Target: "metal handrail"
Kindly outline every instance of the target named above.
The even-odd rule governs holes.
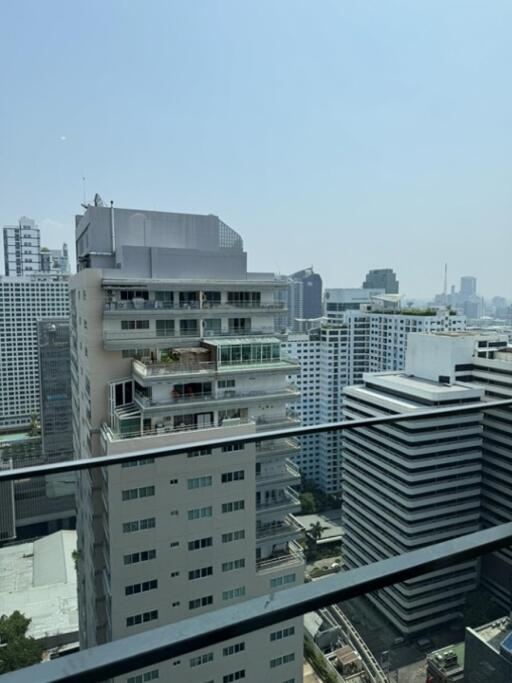
[[[25,668],[3,676],[1,683],[95,683],[194,652],[252,632],[367,593],[501,549],[512,544],[512,522],[447,541],[335,575],[239,603],[235,605],[144,632],[72,654],[63,658]]]
[[[307,435],[350,429],[391,422],[417,421],[427,417],[458,415],[466,413],[480,412],[497,407],[512,406],[512,399],[466,404],[457,404],[444,408],[438,408],[386,415],[367,418],[314,425],[284,428],[241,435],[202,440],[186,444],[171,446],[164,446],[126,453],[88,458],[83,458],[57,463],[50,463],[0,472],[0,482],[15,480],[22,477],[42,476],[64,472],[86,470],[112,465],[135,461],[141,458],[150,456],[156,458],[172,456],[207,447],[216,448],[238,444],[246,444]]]

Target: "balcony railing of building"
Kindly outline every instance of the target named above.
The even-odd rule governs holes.
[[[272,570],[278,567],[286,568],[291,565],[301,565],[304,561],[304,555],[301,546],[295,541],[290,541],[287,548],[283,551],[277,551],[270,557],[263,559],[256,560],[256,567],[258,572]]]
[[[256,502],[256,512],[264,512],[286,508],[295,508],[301,504],[298,495],[290,488],[288,487],[284,489],[277,489],[278,493],[271,497],[263,498],[264,499]],[[275,484],[271,480],[268,484]]]
[[[300,367],[299,363],[285,356],[279,357],[281,358],[255,361],[245,360],[226,363],[227,362],[218,363],[214,361],[202,361],[184,362],[180,361],[158,362],[152,362],[149,360],[133,360],[133,371],[143,377],[161,377],[166,375],[181,374],[216,373],[226,372],[247,369],[279,367],[291,371]]]
[[[135,396],[138,402],[145,408],[165,408],[184,403],[208,401],[223,401],[241,399],[256,399],[259,397],[276,399],[281,397],[285,400],[292,401],[297,399],[300,395],[300,391],[292,387],[284,387],[269,391],[256,391],[220,390],[213,392],[200,392],[182,395],[178,397],[159,400],[152,399],[136,391]]]
[[[274,539],[280,537],[290,535],[299,535],[303,533],[302,527],[298,523],[292,516],[287,516],[284,521],[275,522],[268,524],[263,524],[257,525],[256,532],[256,539],[261,542]]]
[[[39,664],[4,675],[1,683],[96,683],[169,660],[174,659],[303,615],[435,571],[448,568],[512,546],[512,521],[374,562],[370,564],[315,581],[238,603],[233,606],[146,631],[52,661]],[[27,477],[38,477],[65,472],[84,471],[136,461],[143,457],[161,458],[205,448],[216,448],[230,445],[287,439],[318,433],[335,432],[394,422],[416,421],[422,418],[475,413],[498,407],[512,406],[512,398],[488,403],[458,404],[443,408],[431,408],[403,414],[386,415],[349,421],[283,429],[240,436],[215,438],[191,443],[117,454],[4,470],[0,470],[0,484]],[[291,541],[290,552],[267,560],[279,562],[293,554],[299,563],[301,550]],[[261,572],[265,565],[263,560],[258,568]]]
[[[178,302],[159,300],[153,300],[133,299],[120,301],[105,301],[104,308],[104,312],[129,311],[158,311],[175,310],[179,311],[194,310],[212,310],[210,309],[231,311],[234,309],[260,309],[266,311],[277,311],[281,312],[285,310],[286,306],[285,302],[276,301],[274,302],[253,302],[241,301],[219,302],[200,301]]]

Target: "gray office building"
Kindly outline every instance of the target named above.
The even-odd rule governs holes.
[[[394,271],[391,269],[387,268],[385,269],[376,269],[370,270],[366,276],[366,278],[362,285],[364,289],[383,289],[386,294],[399,294],[399,282]]]

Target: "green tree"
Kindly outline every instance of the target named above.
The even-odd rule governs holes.
[[[8,616],[4,615],[0,616],[0,674],[6,673],[12,671],[40,662],[42,654],[43,648],[34,638],[25,636],[31,621],[31,620],[17,610]]]
[[[299,497],[301,505],[301,510],[302,514],[314,514],[316,511],[316,504],[314,495],[310,492],[304,492],[306,493],[301,493]]]
[[[318,542],[321,538],[323,531],[329,528],[324,526],[320,522],[316,522],[313,524],[311,524],[309,529],[307,533],[313,540],[316,547]]]

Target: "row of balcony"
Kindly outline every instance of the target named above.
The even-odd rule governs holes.
[[[164,330],[154,329],[131,329],[127,330],[119,329],[103,329],[103,339],[105,342],[116,341],[132,341],[136,345],[145,346],[149,340],[159,340],[187,338],[200,338],[248,337],[275,336],[275,331],[273,327],[247,328],[231,328],[227,330],[201,329],[198,325],[191,329],[178,329],[168,328]]]
[[[219,428],[237,427],[242,424],[254,424],[258,427],[265,427],[261,431],[286,426],[291,427],[300,423],[300,417],[295,413],[288,411],[285,415],[279,416],[251,418],[247,417],[233,418],[226,418],[207,422],[183,423],[175,426],[165,423],[153,428],[124,431],[120,431],[105,424],[102,425],[102,434],[107,442],[138,438],[142,438],[193,431],[204,431]],[[275,453],[266,441],[259,450],[263,455]],[[287,449],[284,445],[280,450],[287,450],[294,451],[300,449],[290,440],[284,440],[290,443]],[[217,435],[212,434],[212,439]]]
[[[244,359],[218,362],[212,361],[186,361],[152,362],[148,360],[134,360],[132,365],[134,374],[143,378],[156,378],[163,379],[171,376],[182,375],[212,374],[234,370],[250,370],[256,368],[280,369],[284,368],[291,373],[300,368],[300,363],[282,354],[279,358],[260,359],[256,360]]]
[[[157,311],[176,310],[180,311],[201,310],[222,310],[231,311],[239,309],[248,310],[278,311],[283,313],[286,308],[285,302],[276,301],[272,302],[244,301],[202,301],[172,302],[174,301],[160,300],[133,299],[119,301],[115,300],[111,301],[106,301],[104,305],[104,312],[109,313],[114,312],[137,311]]]
[[[222,390],[215,392],[200,392],[172,397],[161,400],[155,400],[137,391],[135,393],[135,401],[142,409],[163,409],[175,407],[176,405],[210,402],[231,402],[238,399],[250,401],[266,398],[276,400],[280,399],[290,401],[294,401],[300,396],[300,392],[293,387],[289,386],[277,387],[271,391],[257,390],[253,391]]]

